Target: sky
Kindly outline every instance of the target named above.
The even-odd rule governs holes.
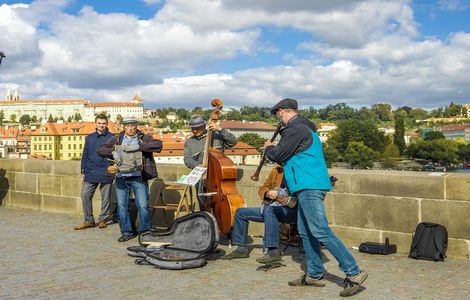
[[[341,102],[357,108],[378,103],[390,103],[394,109],[401,106],[420,107],[430,110],[451,103],[470,104],[470,0],[397,0],[393,1],[321,0],[112,0],[50,0],[20,1],[0,0],[0,50],[6,55],[0,66],[0,100],[8,89],[19,89],[21,99],[87,99],[93,102],[116,102],[129,101],[136,95],[142,97],[145,108],[174,107],[193,108],[197,106],[209,108],[211,99],[220,98],[226,107],[257,106],[271,106],[283,98],[296,98],[302,108],[311,107],[320,108]]]

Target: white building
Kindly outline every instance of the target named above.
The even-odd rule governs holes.
[[[17,142],[18,128],[6,126],[0,128],[0,157],[3,158],[18,158]]]
[[[317,129],[317,132],[319,136],[322,143],[326,142],[328,140],[328,136],[331,131],[337,128],[336,124],[334,123],[320,123],[320,128]]]
[[[94,121],[95,115],[102,112],[110,115],[111,121],[115,121],[117,116],[120,115],[124,118],[128,117],[132,117],[140,119],[143,118],[143,110],[142,100],[136,95],[130,102],[92,103],[86,99],[56,100],[20,100],[18,90],[13,94],[8,90],[6,96],[6,100],[0,102],[0,108],[3,112],[6,120],[10,119],[11,115],[16,115],[16,122],[22,115],[28,115],[32,117],[47,119],[51,116],[54,118],[62,118],[66,120],[70,117],[73,117],[79,113],[84,121]]]
[[[266,139],[270,139],[273,135],[275,131],[276,127],[273,126],[264,122],[256,121],[234,121],[228,120],[230,121],[222,121],[220,125],[222,128],[229,129],[237,138],[242,135],[246,133],[252,133],[257,134]]]

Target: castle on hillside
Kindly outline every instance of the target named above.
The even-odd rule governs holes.
[[[130,117],[140,119],[144,117],[144,110],[142,100],[139,96],[135,95],[133,99],[128,102],[92,102],[86,99],[46,100],[21,100],[18,88],[13,93],[8,89],[5,96],[5,100],[0,101],[0,110],[2,110],[6,119],[10,118],[11,115],[15,115],[17,119],[24,115],[34,116],[38,119],[48,119],[50,115],[54,118],[62,118],[66,120],[70,117],[75,117],[78,113],[84,121],[93,122],[96,114],[101,113],[108,115],[111,121],[116,121],[119,116],[126,118]]]

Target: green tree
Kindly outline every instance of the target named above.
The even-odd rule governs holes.
[[[417,158],[421,159],[430,160],[435,163],[440,163],[444,165],[454,164],[458,163],[459,159],[458,152],[459,150],[458,145],[455,141],[443,139],[435,139],[433,140],[423,140],[417,141],[411,144],[408,148],[408,155],[413,158]]]
[[[35,115],[31,117],[31,122],[34,123],[38,122],[37,115],[36,117]]]
[[[358,167],[363,169],[372,167],[377,154],[375,151],[365,145],[362,141],[358,142],[354,141],[349,142],[346,150],[344,154],[344,161],[348,162],[351,166]]]
[[[382,121],[391,121],[393,117],[391,110],[391,105],[386,103],[378,103],[371,106],[372,111],[374,111],[378,118]]]
[[[54,117],[53,119],[52,114],[50,114],[48,118],[48,122],[54,122]]]
[[[415,120],[422,120],[427,119],[428,115],[428,113],[426,110],[419,108],[414,108],[410,110],[409,117]]]
[[[72,122],[73,120],[72,116],[69,116],[67,120],[67,122]]]
[[[81,114],[77,112],[78,113],[75,113],[74,117],[74,121],[78,122],[78,121],[82,120]]]
[[[22,115],[19,120],[20,124],[25,125],[29,125],[31,122],[31,118],[27,113],[26,115]]]
[[[181,108],[176,110],[176,113],[179,118],[183,120],[189,120],[190,116],[190,112],[187,110],[183,108]]]
[[[425,140],[432,140],[441,139],[445,139],[445,137],[443,133],[439,131],[428,131],[425,136]]]
[[[340,161],[340,154],[338,150],[332,146],[328,145],[327,143],[323,143],[322,146],[323,146],[323,150],[324,156],[327,166],[328,167],[330,167],[334,164],[333,163]]]
[[[466,116],[467,114],[467,109],[462,105],[451,102],[449,106],[447,111],[449,117],[457,117]]]
[[[224,115],[224,119],[229,120],[235,120],[239,121],[243,119],[242,115],[241,114],[238,110],[231,108],[229,109],[231,110],[227,110]]]
[[[120,124],[122,124],[123,118],[119,113],[116,117],[116,121]]]
[[[10,117],[11,122],[16,122],[17,115],[15,114],[11,114]]]
[[[400,152],[397,146],[393,143],[389,143],[387,147],[385,149],[382,155],[384,163],[384,164],[389,165],[393,165],[400,157]]]
[[[243,142],[254,147],[259,151],[260,151],[262,146],[263,146],[266,139],[257,134],[253,133],[245,133],[238,138],[238,140]]]
[[[458,156],[461,162],[466,162],[470,161],[470,143],[466,144],[459,144],[458,147]]]
[[[4,111],[2,110],[0,110],[0,125],[3,125],[3,122],[5,118]]]
[[[440,118],[444,116],[444,111],[443,107],[439,107],[439,108],[432,110],[430,114],[431,117]]]
[[[327,142],[330,145],[337,149],[342,154],[344,154],[349,142],[353,141],[358,142],[363,142],[368,147],[378,152],[383,152],[387,144],[387,141],[384,133],[378,130],[375,122],[371,120],[360,120],[353,119],[349,120],[337,121],[337,129],[333,130]]]
[[[401,155],[405,152],[406,148],[406,145],[404,137],[405,132],[405,128],[404,123],[405,114],[400,114],[399,112],[396,116],[395,123],[395,131],[393,139],[394,144],[395,144],[399,151]]]
[[[378,122],[378,118],[374,111],[372,111],[372,109],[365,107],[361,107],[356,113],[356,119],[363,120],[370,120],[376,123]]]

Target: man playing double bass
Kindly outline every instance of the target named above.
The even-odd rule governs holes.
[[[188,168],[193,169],[197,166],[202,164],[204,156],[204,151],[207,135],[206,122],[201,115],[192,115],[188,124],[192,131],[193,135],[185,142],[184,149],[184,163]],[[226,129],[222,128],[212,121],[207,125],[212,131],[212,147],[223,151],[225,148],[232,147],[237,143],[237,139],[231,132]],[[198,198],[201,211],[204,210],[204,206],[203,199]]]

